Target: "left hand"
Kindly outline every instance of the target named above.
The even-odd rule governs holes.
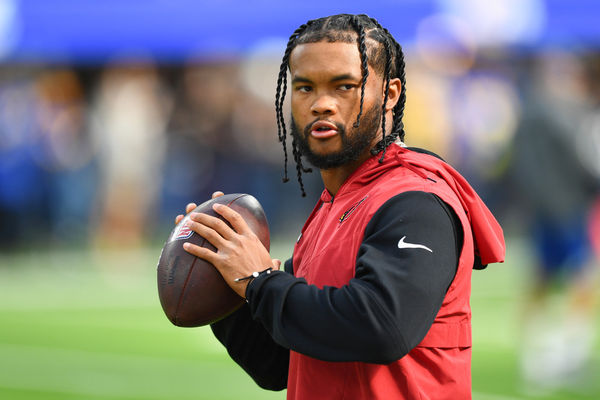
[[[214,211],[230,223],[233,229],[220,219],[201,213],[192,213],[190,217],[190,228],[208,241],[216,248],[216,252],[193,244],[188,242],[184,243],[184,249],[190,253],[209,262],[216,267],[226,282],[240,297],[245,298],[246,288],[249,282],[248,280],[237,282],[233,279],[245,277],[256,271],[261,271],[269,267],[277,270],[281,262],[277,260],[272,260],[268,251],[249,227],[240,214],[229,207],[221,204],[213,204]]]

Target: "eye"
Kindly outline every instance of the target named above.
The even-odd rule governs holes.
[[[337,88],[343,91],[347,91],[351,90],[356,87],[355,86],[354,84],[345,84],[341,85]]]
[[[312,87],[305,85],[301,86],[297,86],[295,90],[303,93],[307,93],[311,91],[312,91]]]

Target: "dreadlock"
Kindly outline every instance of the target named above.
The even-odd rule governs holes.
[[[297,28],[289,39],[282,60],[278,77],[275,104],[279,140],[283,146],[285,160],[284,165],[284,182],[289,181],[287,168],[288,156],[286,141],[287,133],[283,111],[283,106],[287,88],[287,76],[290,54],[297,45],[324,41],[331,42],[357,43],[361,61],[361,83],[360,106],[356,121],[353,126],[358,129],[363,111],[364,95],[367,78],[369,74],[368,66],[371,65],[376,72],[384,77],[385,87],[385,93],[382,108],[382,139],[370,150],[373,155],[382,152],[379,162],[383,162],[387,147],[398,138],[403,141],[405,134],[402,120],[406,101],[405,76],[405,64],[402,49],[387,29],[383,28],[378,21],[365,15],[338,14],[332,16],[311,20]],[[386,135],[386,121],[385,110],[388,99],[390,80],[394,78],[399,78],[401,83],[401,93],[398,102],[393,110],[393,119],[390,133]],[[297,177],[303,197],[306,195],[302,178],[302,172],[312,172],[304,167],[299,149],[294,138],[292,144],[292,153],[296,165]],[[366,38],[376,41],[380,45],[367,47]]]

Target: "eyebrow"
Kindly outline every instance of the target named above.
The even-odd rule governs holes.
[[[331,82],[334,82],[344,80],[360,80],[351,74],[340,74],[342,75],[338,75],[331,79]]]
[[[360,80],[351,74],[342,74],[340,75],[334,76],[330,81],[330,82],[334,82],[346,80]],[[313,83],[311,80],[305,77],[299,76],[297,76],[292,79],[292,84],[299,83]]]
[[[292,84],[299,83],[311,83],[313,82],[309,79],[304,77],[299,76],[292,78]]]

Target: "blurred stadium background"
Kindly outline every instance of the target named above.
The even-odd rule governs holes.
[[[488,2],[474,0],[320,1],[138,1],[0,0],[0,399],[283,399],[284,393],[264,393],[232,363],[207,328],[187,329],[172,327],[162,313],[156,293],[155,268],[162,243],[187,202],[206,200],[214,190],[251,193],[261,201],[270,219],[275,257],[286,259],[301,226],[322,188],[318,173],[306,179],[308,198],[302,198],[294,179],[282,185],[283,155],[277,140],[273,105],[277,70],[289,34],[306,20],[339,12],[366,13],[378,19],[405,48],[407,63],[406,143],[436,151],[468,178],[503,224],[508,242],[507,262],[474,274],[472,303],[474,318],[473,382],[474,400],[600,399],[597,282],[600,223],[598,188],[600,180],[600,5],[596,0],[507,0]],[[564,274],[548,283],[535,267],[545,262],[534,249],[551,253],[555,246],[539,243],[550,222],[575,221],[586,227],[585,236],[574,238]]]

